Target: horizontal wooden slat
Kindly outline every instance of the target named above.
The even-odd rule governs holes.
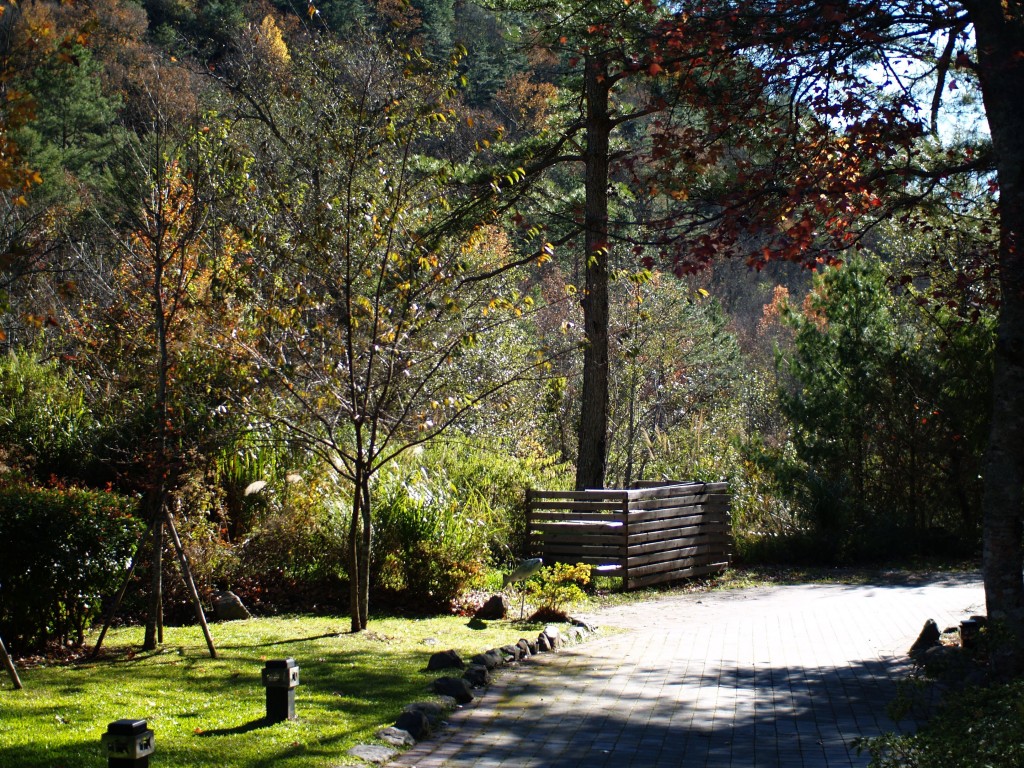
[[[569,565],[574,565],[580,562],[590,565],[615,565],[616,570],[622,568],[622,563],[613,560],[597,557],[592,557],[588,556],[577,558],[567,558],[561,555],[551,555],[544,558],[545,565],[550,565],[553,563],[560,562]]]
[[[528,497],[531,504],[541,501],[554,501],[558,500],[579,501],[595,501],[599,502],[611,500],[626,501],[629,497],[629,491],[621,490],[588,490],[586,491],[531,491]]]
[[[710,543],[701,542],[690,546],[674,550],[670,550],[629,557],[630,570],[667,562],[682,563],[689,561],[695,561],[707,555],[718,557],[722,552],[721,547]]]
[[[531,511],[536,512],[543,510],[555,510],[576,511],[580,513],[597,513],[622,512],[624,508],[624,502],[601,502],[581,501],[577,502],[569,501],[551,501],[549,502],[535,502],[530,505]]]
[[[616,522],[621,523],[626,520],[626,515],[621,512],[614,514],[605,511],[600,514],[589,514],[577,512],[536,512],[529,516],[530,521],[545,522],[576,522],[597,523]]]
[[[631,573],[628,578],[628,582],[625,586],[626,589],[631,589],[706,575],[722,572],[728,567],[728,563],[722,562],[708,565],[681,569],[677,571],[634,577]]]
[[[630,509],[629,514],[630,521],[641,522],[654,519],[658,519],[668,516],[675,516],[689,514],[698,514],[702,512],[707,503],[707,496],[695,496],[671,505],[652,509]]]
[[[727,525],[728,521],[721,517],[713,518],[701,518],[701,516],[692,516],[684,518],[680,518],[676,520],[656,520],[643,523],[629,523],[629,532],[631,536],[638,534],[661,531],[670,531],[674,529],[690,527],[694,525]]]
[[[701,531],[688,536],[652,541],[639,545],[630,545],[627,551],[631,558],[655,552],[662,552],[680,549],[700,544],[706,544],[721,547],[728,545],[729,539],[725,531],[713,532],[705,532]]]
[[[656,563],[635,567],[631,563],[628,569],[630,574],[634,574],[638,577],[655,573],[670,572],[674,570],[684,570],[691,568],[727,562],[727,558],[723,557],[718,553],[699,556],[682,561],[671,561]]]
[[[621,531],[617,534],[590,533],[583,537],[577,534],[573,534],[559,535],[557,531],[553,532],[548,532],[531,534],[531,539],[556,543],[567,543],[585,542],[592,545],[603,544],[609,544],[623,546],[627,543],[623,532]]]
[[[697,492],[684,495],[676,495],[655,499],[634,501],[629,503],[629,510],[633,513],[676,507],[695,506],[705,503],[711,494]]]
[[[609,557],[607,558],[620,559],[624,557],[626,553],[624,547],[607,545],[593,546],[586,546],[567,544],[553,544],[545,542],[541,549],[545,553],[561,555],[567,555],[578,554],[582,556]]]
[[[619,530],[624,530],[624,525],[620,522],[613,522],[601,524],[566,522],[553,522],[551,523],[535,523],[530,525],[530,530],[546,532],[550,531],[558,534],[575,533],[585,537],[589,533],[595,533]]]
[[[725,522],[706,522],[698,520],[692,525],[658,527],[651,530],[635,531],[630,527],[628,545],[633,546],[638,546],[649,542],[670,540],[676,538],[694,535],[698,533],[731,533],[731,527]]]

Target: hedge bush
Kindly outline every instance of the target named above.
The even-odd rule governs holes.
[[[47,489],[17,485],[0,488],[0,633],[16,654],[36,652],[53,643],[82,644],[87,627],[99,616],[102,599],[118,588],[142,525],[132,514],[135,502],[111,493],[77,489]]]

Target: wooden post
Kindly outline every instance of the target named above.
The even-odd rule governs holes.
[[[146,535],[145,531],[137,541],[124,580],[105,618],[98,638],[90,658],[97,658],[106,634],[109,629],[122,602],[137,564],[140,546]]]
[[[165,507],[164,512],[166,523],[172,538],[182,571],[182,575],[190,592],[196,616],[202,628],[211,658],[216,658],[216,652],[200,601],[197,589],[194,582],[188,560],[183,548],[169,511]]]
[[[624,549],[622,563],[622,571],[623,589],[628,591],[630,589],[629,572],[629,546],[630,542],[629,529],[629,521],[630,503],[627,495],[622,501],[623,523],[623,541]]]
[[[525,502],[525,531],[526,539],[525,544],[526,550],[524,554],[528,556],[534,555],[532,544],[532,536],[531,532],[532,524],[532,512],[533,490],[527,487]]]
[[[14,684],[15,689],[22,689],[23,687],[15,667],[4,645],[2,638],[0,638],[0,656],[2,659],[4,665]]]

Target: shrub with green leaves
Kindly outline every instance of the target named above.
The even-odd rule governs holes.
[[[45,482],[52,475],[62,478],[81,477],[96,438],[97,425],[84,401],[83,393],[54,362],[40,362],[33,350],[0,355],[0,443],[8,453],[8,460]]]
[[[468,444],[453,441],[434,444],[399,460],[381,476],[374,497],[375,539],[374,583],[422,605],[445,608],[479,580],[488,561],[511,559],[525,541],[525,490],[529,487],[562,487],[564,469],[548,458],[533,455],[517,456],[474,448]]]
[[[1009,684],[982,688],[971,688],[948,698],[948,704],[917,733],[910,735],[891,734],[866,741],[865,745],[872,756],[871,768],[1016,768],[1024,764],[1024,719],[1020,716],[1024,710],[1024,681],[1017,681]]]
[[[574,564],[557,563],[545,567],[535,576],[524,582],[522,588],[526,595],[536,607],[534,618],[538,620],[549,620],[563,615],[567,608],[584,600],[586,596],[584,589],[591,581],[591,566],[581,563]]]
[[[52,642],[82,644],[86,628],[99,616],[102,598],[112,595],[120,582],[142,525],[133,515],[135,501],[107,492],[60,488],[46,489],[15,485],[0,488],[0,632],[17,654],[38,650]]]
[[[374,509],[376,533],[374,570],[377,584],[385,589],[400,593],[422,605],[445,607],[468,588],[476,575],[482,571],[487,550],[488,525],[485,507],[473,508],[462,501],[455,485],[432,476],[422,467],[403,476],[394,472],[385,476],[377,489]]]

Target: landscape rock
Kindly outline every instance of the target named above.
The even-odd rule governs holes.
[[[507,645],[500,647],[499,651],[506,656],[506,660],[519,661],[523,656],[523,650],[517,645]]]
[[[383,764],[398,754],[398,750],[388,747],[377,745],[356,745],[348,750],[348,754],[359,758],[365,761],[377,764]]]
[[[457,704],[456,700],[449,696],[441,696],[441,702],[415,702],[406,706],[402,712],[419,712],[425,715],[433,731],[435,731],[440,728],[444,721],[447,711],[454,708]]]
[[[546,653],[552,651],[553,647],[550,640],[546,634],[542,633],[538,637],[536,642],[537,648],[537,653]]]
[[[457,703],[464,704],[471,702],[474,698],[470,684],[464,678],[440,677],[433,682],[432,688],[436,693],[454,698]]]
[[[428,661],[427,670],[432,671],[455,668],[463,669],[466,665],[455,650],[448,650],[433,653]]]
[[[245,620],[251,618],[251,614],[246,608],[239,597],[234,593],[230,591],[222,591],[218,590],[213,592],[212,604],[215,617],[218,621]]]
[[[519,640],[515,645],[520,648],[521,652],[521,658],[525,658],[533,654],[536,651],[531,651],[530,642],[524,638]]]
[[[571,622],[574,626],[579,628],[588,634],[596,632],[597,627],[583,620],[575,618],[570,618]]]
[[[418,741],[428,738],[431,734],[432,730],[430,722],[427,716],[422,711],[414,710],[406,710],[401,713],[394,723],[394,728],[406,732],[414,739]]]
[[[471,664],[463,674],[463,678],[472,686],[477,688],[484,687],[490,684],[491,680],[491,675],[486,666],[477,664]]]
[[[930,648],[939,645],[941,635],[936,622],[932,619],[928,619],[925,623],[920,634],[911,647],[908,654],[915,659]]]
[[[395,747],[406,747],[415,745],[416,740],[411,733],[398,727],[390,726],[379,730],[375,734],[378,738]]]
[[[474,618],[482,620],[499,620],[503,619],[507,616],[508,608],[507,598],[502,594],[495,594],[486,601],[474,614]]]
[[[470,663],[482,665],[489,669],[493,669],[504,664],[504,659],[499,651],[493,649],[477,654],[470,659]]]

